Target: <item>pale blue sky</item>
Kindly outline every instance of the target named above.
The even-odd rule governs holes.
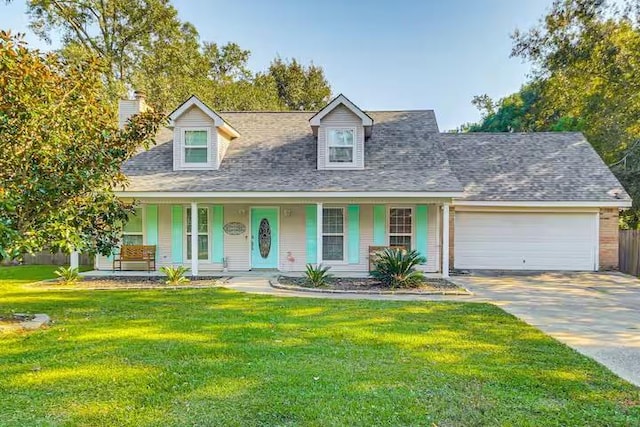
[[[310,61],[322,66],[335,94],[342,92],[363,109],[435,109],[442,130],[452,129],[465,122],[479,120],[479,114],[470,103],[473,95],[487,93],[493,97],[500,97],[516,91],[525,80],[530,67],[519,59],[509,58],[511,43],[509,35],[516,28],[525,29],[536,23],[550,5],[551,0],[405,0],[379,1],[239,0],[173,0],[182,19],[192,22],[198,29],[202,39],[222,43],[233,41],[252,52],[250,67],[255,70],[264,70],[276,53],[285,58],[297,58],[306,63]],[[9,5],[0,2],[0,29],[10,29],[15,32],[27,32],[27,40],[40,49],[52,49],[28,32],[25,2],[15,0]]]

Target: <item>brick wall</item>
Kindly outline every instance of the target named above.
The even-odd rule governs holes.
[[[618,219],[619,213],[618,208],[600,208],[599,231],[599,262],[601,270],[618,269],[619,233],[619,226]]]

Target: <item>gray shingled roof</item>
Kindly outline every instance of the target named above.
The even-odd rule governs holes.
[[[452,170],[464,187],[466,200],[503,201],[616,201],[615,193],[621,200],[631,200],[621,185],[581,133],[565,132],[542,132],[538,133],[489,133],[441,134],[440,138],[447,152]]]
[[[365,170],[316,170],[317,143],[308,121],[313,112],[220,112],[221,116],[242,135],[232,141],[220,169],[213,171],[172,171],[173,133],[167,128],[161,132],[156,146],[137,155],[124,166],[124,171],[131,181],[127,191],[170,191],[174,192],[221,191],[380,191],[441,192],[464,191],[467,200],[514,201],[616,201],[615,191],[623,201],[630,198],[581,133],[498,133],[440,134],[433,110],[368,113],[374,120],[372,137],[365,142]]]
[[[365,170],[317,170],[316,158],[317,144],[308,121],[313,114],[308,112],[245,112],[219,113],[242,135],[231,143],[219,170],[205,171],[172,171],[172,134],[168,129],[160,133],[157,146],[137,155],[125,165],[124,171],[131,181],[127,191],[386,191],[440,192],[462,191],[462,187],[449,168],[446,153],[440,145],[434,112],[433,111],[369,112],[374,120],[373,135],[365,143]]]

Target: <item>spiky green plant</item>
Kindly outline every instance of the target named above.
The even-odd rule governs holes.
[[[79,272],[77,268],[67,267],[61,267],[54,271],[58,278],[61,284],[70,285],[77,283],[80,279]]]
[[[391,288],[404,288],[418,286],[425,278],[423,273],[415,268],[418,265],[426,262],[426,258],[421,255],[415,250],[407,251],[403,249],[389,248],[382,251],[376,255],[375,268],[371,273],[372,277],[380,281],[382,284]]]
[[[185,277],[185,273],[190,270],[183,266],[179,266],[175,267],[171,266],[163,266],[159,268],[161,272],[164,273],[167,279],[165,283],[169,285],[178,285],[185,284],[190,282],[189,278]]]
[[[328,266],[322,266],[322,264],[315,265],[311,264],[307,264],[305,274],[307,281],[310,285],[314,287],[318,287],[323,286],[326,282],[332,275],[328,272],[331,268]]]

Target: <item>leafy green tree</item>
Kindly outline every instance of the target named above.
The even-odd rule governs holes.
[[[542,80],[535,80],[523,86],[520,90],[497,101],[493,101],[487,94],[474,97],[472,102],[481,112],[481,122],[463,125],[460,130],[470,132],[523,132],[546,131],[584,131],[584,122],[579,119],[560,115],[557,110],[544,109],[543,97],[546,81]]]
[[[31,29],[43,39],[48,40],[53,32],[61,33],[63,45],[59,52],[68,62],[80,64],[88,58],[97,57],[105,64],[103,76],[106,84],[106,95],[103,99],[113,104],[133,88],[147,93],[149,102],[156,110],[169,111],[192,94],[196,94],[214,108],[220,110],[245,110],[320,109],[328,100],[331,92],[321,67],[313,65],[305,66],[294,60],[289,63],[276,58],[267,72],[254,73],[246,66],[251,52],[234,43],[220,44],[200,41],[197,29],[190,23],[181,21],[169,0],[28,0]]]
[[[209,66],[209,72],[208,77],[215,82],[231,82],[251,80],[252,74],[247,65],[248,60],[250,56],[250,51],[241,49],[239,45],[235,43],[228,43],[220,47],[215,43],[205,42],[203,45],[203,55]]]
[[[156,38],[150,48],[141,52],[138,65],[134,69],[128,82],[128,86],[144,92],[150,105],[160,111],[170,111],[186,99],[192,94],[196,94],[201,97],[213,91],[213,82],[207,77],[209,70],[209,64],[201,53],[199,36],[195,27],[189,23],[182,23],[179,28],[174,28],[163,38]]]
[[[0,165],[0,258],[12,258],[24,253],[48,248],[68,252],[75,249],[108,254],[121,234],[122,225],[132,207],[116,198],[112,189],[125,187],[126,179],[121,172],[121,165],[139,149],[153,143],[157,131],[164,121],[163,115],[150,111],[133,117],[124,129],[117,128],[114,111],[100,99],[104,95],[103,70],[97,60],[88,60],[81,65],[65,63],[54,53],[44,55],[29,49],[22,40],[6,32],[0,33]]]
[[[303,110],[313,111],[318,110],[325,106],[331,95],[331,89],[324,75],[323,69],[313,64],[305,67],[295,59],[289,62],[278,57],[272,61],[268,73],[275,81],[279,98],[287,110]]]
[[[519,130],[543,131],[566,130],[582,131],[603,159],[608,164],[635,200],[633,209],[625,213],[624,224],[634,228],[640,226],[640,143],[640,98],[634,95],[640,92],[640,0],[628,0],[621,4],[603,0],[555,0],[549,12],[529,31],[515,31],[512,55],[530,61],[534,66],[534,79],[518,93],[499,101],[494,111],[484,115],[480,124],[467,125],[462,129],[473,131],[496,130],[500,131]],[[528,94],[529,89],[534,89],[533,94]]]
[[[27,4],[30,17],[30,27],[41,38],[49,40],[52,32],[61,32],[66,54],[75,53],[84,57],[89,55],[98,57],[105,65],[104,77],[106,81],[111,99],[115,100],[125,94],[133,74],[139,67],[144,54],[164,46],[167,40],[181,42],[179,37],[182,26],[178,18],[176,9],[171,5],[169,0],[29,0]]]

